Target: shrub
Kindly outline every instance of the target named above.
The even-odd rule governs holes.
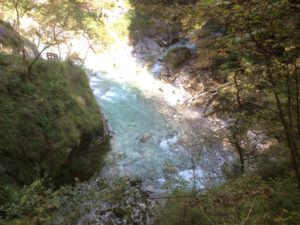
[[[293,178],[289,178],[278,180],[266,181],[257,176],[246,175],[233,180],[229,180],[225,184],[203,193],[194,196],[193,193],[182,191],[173,193],[168,200],[165,206],[160,209],[156,216],[155,225],[180,225],[185,224],[194,225],[229,224],[227,225],[242,224],[251,224],[255,225],[260,224],[282,224],[297,225],[300,220],[300,198],[296,183]],[[183,196],[191,196],[189,197],[181,197]]]

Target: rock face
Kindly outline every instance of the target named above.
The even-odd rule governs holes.
[[[149,225],[153,223],[153,209],[155,202],[149,199],[147,194],[141,190],[140,182],[124,178],[117,181],[106,183],[105,188],[101,188],[101,187],[105,181],[101,181],[98,177],[96,180],[89,182],[89,191],[96,192],[100,197],[99,199],[95,198],[93,200],[84,202],[83,205],[86,210],[79,218],[77,225],[91,224],[92,225],[104,224],[117,225]],[[69,224],[64,221],[60,221],[60,224]],[[84,190],[87,188],[82,185]],[[82,205],[78,206],[82,208]]]
[[[24,55],[25,54],[30,57],[35,57],[38,53],[38,51],[35,45],[30,42],[29,40],[22,36],[17,33],[10,24],[1,20],[0,21],[0,51],[7,52],[5,53],[19,54],[24,51]]]
[[[133,53],[139,58],[146,61],[148,60],[152,60],[156,58],[169,46],[179,41],[180,26],[178,24],[174,24],[170,25],[161,21],[157,21],[151,25],[135,31],[132,44],[134,47]]]
[[[34,66],[31,74],[25,73],[27,64],[18,56],[0,54],[0,69],[1,73],[0,80],[0,171],[0,181],[22,183],[30,183],[40,174],[47,173],[63,182],[73,181],[75,176],[81,180],[89,178],[99,169],[103,155],[110,148],[106,140],[104,124],[99,107],[90,89],[85,72],[79,67],[64,62],[52,62],[41,60]]]

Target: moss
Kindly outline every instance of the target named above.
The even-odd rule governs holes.
[[[171,66],[172,68],[176,68],[179,66],[189,58],[191,53],[189,49],[183,46],[179,46],[181,47],[175,47],[171,49],[167,52],[163,58],[163,61],[167,64]]]
[[[101,158],[107,148],[104,139],[104,128],[102,122],[100,109],[95,100],[89,86],[85,72],[79,67],[63,62],[52,62],[41,60],[35,65],[31,74],[26,74],[27,64],[18,57],[0,54],[0,60],[4,59],[5,63],[0,63],[0,88],[1,92],[0,101],[0,166],[4,168],[4,174],[19,183],[29,183],[33,181],[37,171],[42,172],[48,171],[51,176],[62,177],[61,174],[67,174],[70,181],[75,175],[82,179],[86,179],[96,171],[101,163]]]

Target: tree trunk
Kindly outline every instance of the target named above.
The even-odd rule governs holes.
[[[296,177],[299,190],[300,192],[300,174],[298,164],[298,160],[297,155],[298,151],[296,146],[295,145],[292,134],[290,133],[291,131],[284,117],[284,113],[283,112],[281,103],[278,95],[274,88],[272,90],[276,100],[276,104],[278,111],[279,117],[283,126],[284,130],[288,145],[290,149],[290,153],[293,166]]]
[[[232,142],[234,146],[237,151],[239,156],[240,166],[240,174],[243,174],[245,169],[244,156],[244,149],[241,145],[239,140],[237,136],[237,128],[239,121],[239,119],[237,119],[234,124],[234,126],[231,134],[232,136]]]
[[[241,147],[239,142],[236,140],[235,139],[234,143],[233,143],[238,153],[240,162],[240,173],[243,174],[244,172],[245,165],[244,164],[243,148]]]
[[[294,76],[296,87],[296,107],[297,127],[298,135],[300,138],[300,110],[299,93],[299,80],[297,72],[297,67],[296,63],[294,63],[294,67],[295,71],[294,72]]]
[[[234,73],[234,81],[236,89],[236,97],[238,105],[239,110],[240,109],[242,105],[241,99],[240,96],[240,90],[237,79],[237,75],[238,74]]]
[[[61,60],[61,53],[60,46],[61,45],[57,44],[57,48],[59,53],[59,60]]]
[[[41,50],[43,51],[40,51],[36,57],[34,59],[29,65],[27,70],[29,74],[32,72],[32,68],[33,66],[40,57],[44,51],[50,47],[51,46],[53,45],[51,44],[50,44],[46,46]]]

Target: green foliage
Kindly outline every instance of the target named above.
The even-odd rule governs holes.
[[[185,47],[177,47],[168,51],[165,56],[164,56],[162,60],[168,65],[172,67],[173,68],[175,68],[179,66],[188,59],[191,53],[190,54],[190,50]]]
[[[99,11],[103,10],[97,1],[85,1],[77,0],[73,1],[69,0],[49,0],[45,1],[27,0],[18,0],[14,1],[11,0],[2,2],[5,8],[4,13],[4,20],[15,20],[16,24],[15,29],[20,32],[25,36],[39,43],[41,43],[45,46],[65,43],[75,35],[82,35],[86,36],[94,47],[106,45],[110,43],[109,37],[106,30],[103,22],[99,16]],[[20,22],[23,17],[35,21],[29,25],[31,26],[25,28],[21,26]],[[114,6],[111,2],[104,4],[104,8],[114,8]]]
[[[218,134],[220,138],[229,142],[236,148],[241,160],[236,168],[240,169],[242,164],[248,174],[234,180],[230,180],[224,185],[203,193],[196,197],[193,192],[180,191],[173,193],[167,201],[167,205],[159,210],[156,224],[256,224],[298,224],[300,215],[299,208],[300,201],[297,186],[297,181],[300,187],[299,168],[300,164],[299,151],[300,147],[299,138],[300,131],[299,94],[299,21],[299,4],[295,1],[280,0],[276,1],[268,0],[247,1],[199,0],[193,5],[179,6],[175,4],[162,4],[152,1],[142,7],[147,10],[168,21],[179,21],[185,32],[202,27],[198,36],[201,48],[198,54],[205,55],[197,59],[210,60],[205,66],[201,61],[198,68],[206,73],[214,73],[208,77],[220,83],[215,84],[211,87],[216,95],[208,99],[213,109],[209,112],[217,115],[227,121],[227,128]],[[270,141],[268,145],[259,149],[258,145],[265,141],[249,139],[249,132],[258,131]],[[265,179],[248,173],[254,171]],[[290,177],[291,170],[295,171],[296,177]],[[206,46],[202,43],[210,39]],[[182,195],[191,195],[191,197],[182,197]],[[207,57],[206,53],[212,54]]]
[[[0,2],[3,8],[4,13],[8,13],[13,10],[14,18],[16,21],[17,30],[19,30],[19,25],[21,24],[17,24],[20,22],[19,19],[27,14],[30,14],[32,11],[38,4],[36,0],[0,0]],[[7,17],[6,19],[8,19]]]
[[[160,209],[157,215],[155,224],[171,225],[188,224],[192,225],[221,224],[251,224],[255,225],[260,224],[298,224],[300,217],[300,200],[295,182],[292,178],[285,179],[267,182],[256,176],[242,176],[237,179],[228,181],[223,185],[196,196],[192,193],[182,191],[178,191],[172,194],[169,199],[166,206]],[[190,197],[181,197],[183,196],[192,196]]]
[[[135,189],[128,190],[131,188],[128,180],[108,181],[97,179],[93,179],[88,182],[78,183],[74,186],[62,186],[58,188],[54,188],[52,181],[47,176],[44,178],[40,178],[36,180],[31,184],[18,189],[14,188],[10,190],[11,196],[7,201],[7,202],[0,207],[0,212],[5,213],[2,219],[0,213],[0,224],[11,225],[37,225],[41,224],[46,225],[61,225],[59,224],[69,225],[76,224],[79,220],[97,207],[102,210],[104,206],[116,206],[118,210],[122,208],[122,215],[129,219],[134,212],[132,208],[123,209],[127,203],[126,201],[135,194],[136,196],[141,193]],[[94,217],[89,220],[93,221]]]
[[[108,9],[106,10],[110,10],[116,8],[116,3],[113,1],[104,1],[103,8]]]
[[[129,11],[112,24],[112,29],[118,36],[119,37],[123,39],[127,38],[129,36],[131,23],[133,19],[133,12],[131,11]]]
[[[104,136],[104,130],[100,110],[91,92],[85,72],[79,67],[63,62],[51,62],[39,60],[30,75],[26,72],[26,63],[18,57],[5,55],[1,55],[0,59],[5,59],[5,65],[0,64],[0,88],[1,92],[0,103],[0,155],[0,165],[5,168],[3,176],[7,176],[20,183],[29,183],[35,179],[37,167],[41,172],[48,171],[51,176],[57,176],[62,173],[71,180],[74,175],[83,178],[92,175],[101,164],[101,156],[107,146],[96,139]],[[90,152],[82,155],[81,151],[87,151],[88,148]],[[68,171],[73,171],[70,175]]]
[[[211,30],[212,35],[218,33],[218,37],[211,35],[214,41],[214,46],[208,46],[224,53],[221,59],[216,58],[213,69],[224,76],[228,86],[219,91],[217,96],[213,101],[214,113],[221,117],[232,122],[228,124],[228,133],[227,138],[235,147],[240,156],[241,164],[246,155],[254,152],[244,143],[249,142],[247,131],[252,130],[258,130],[263,132],[269,137],[276,139],[289,155],[300,186],[299,157],[299,136],[300,132],[299,89],[299,48],[298,41],[300,37],[298,18],[299,18],[299,4],[292,1],[281,0],[275,1],[268,0],[260,1],[204,1],[198,0],[191,15],[197,15],[207,20],[207,25]],[[196,23],[201,20],[194,16]]]
[[[64,195],[70,192],[71,188],[65,187],[55,190],[51,183],[50,179],[45,178],[34,181],[30,186],[25,186],[19,190],[11,190],[18,194],[12,198],[8,200],[1,208],[5,214],[5,220],[6,224],[22,225],[45,224],[52,224],[53,220],[53,213],[61,207],[65,200]]]

